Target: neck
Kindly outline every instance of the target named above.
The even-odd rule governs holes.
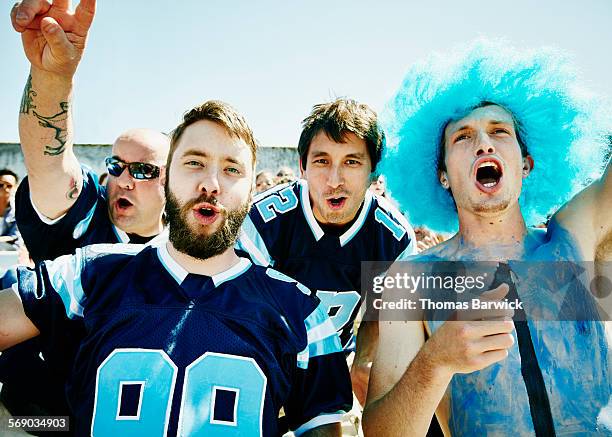
[[[515,255],[522,251],[527,233],[527,229],[519,206],[516,203],[511,209],[497,216],[481,216],[469,211],[459,209],[459,231],[454,239],[457,239],[457,244],[463,248],[480,250],[493,253],[498,252],[501,254],[506,254],[510,257]]]
[[[129,234],[135,234],[141,237],[151,237],[155,236],[159,234],[163,231],[164,227],[163,223],[160,216],[159,222],[148,227],[144,227],[136,230],[125,230],[123,231]]]
[[[195,258],[179,251],[173,246],[172,242],[169,241],[166,246],[171,257],[182,267],[189,273],[208,276],[213,276],[227,270],[237,264],[240,259],[236,254],[232,246],[222,253],[213,257],[206,259],[201,259]]]

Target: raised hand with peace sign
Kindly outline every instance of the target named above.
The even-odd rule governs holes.
[[[85,47],[87,35],[93,20],[95,11],[95,0],[82,0],[73,12],[70,11],[70,0],[56,0],[51,3],[47,0],[24,0],[15,4],[11,12],[11,19],[13,27],[22,34],[22,40],[25,53],[32,66],[41,70],[63,76],[72,77],[82,56]]]

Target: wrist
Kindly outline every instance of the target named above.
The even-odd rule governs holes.
[[[432,381],[447,385],[450,381],[455,373],[452,368],[441,360],[440,359],[440,353],[433,348],[428,347],[430,342],[428,340],[416,356],[414,361],[417,366],[422,367]]]
[[[39,89],[52,90],[62,92],[69,91],[72,89],[73,81],[73,74],[63,75],[40,69],[32,65],[30,72],[32,83],[32,87],[35,89]]]

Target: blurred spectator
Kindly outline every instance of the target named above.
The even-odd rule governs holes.
[[[263,170],[256,174],[256,192],[259,193],[267,190],[275,185],[275,180],[273,174],[268,170]]]
[[[295,174],[294,170],[287,166],[283,166],[279,168],[279,169],[276,176],[276,185],[295,181],[297,178]]]
[[[21,239],[16,223],[14,205],[14,197],[18,182],[18,175],[9,169],[0,169],[0,250],[17,250]]]
[[[416,234],[417,242],[417,248],[420,253],[434,246],[443,242],[447,239],[444,235],[440,233],[436,233],[425,227],[421,226],[414,229]]]
[[[372,193],[382,197],[388,197],[386,194],[386,181],[383,175],[374,173],[371,178],[369,189]]]

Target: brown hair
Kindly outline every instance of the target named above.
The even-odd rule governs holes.
[[[332,102],[315,105],[312,110],[310,115],[303,120],[302,125],[303,129],[298,144],[298,150],[302,169],[306,169],[306,160],[309,148],[313,138],[322,130],[329,138],[338,143],[344,143],[348,132],[352,133],[365,142],[372,165],[373,172],[381,158],[384,145],[384,132],[378,127],[377,114],[368,106],[351,99],[339,98]]]
[[[224,102],[216,100],[210,100],[186,112],[183,116],[183,121],[172,131],[170,141],[170,148],[167,163],[169,169],[175,149],[180,138],[187,127],[199,121],[206,120],[217,123],[224,127],[230,135],[244,141],[251,149],[253,160],[253,166],[255,166],[257,149],[258,147],[252,131],[244,117],[240,114],[231,106]]]

